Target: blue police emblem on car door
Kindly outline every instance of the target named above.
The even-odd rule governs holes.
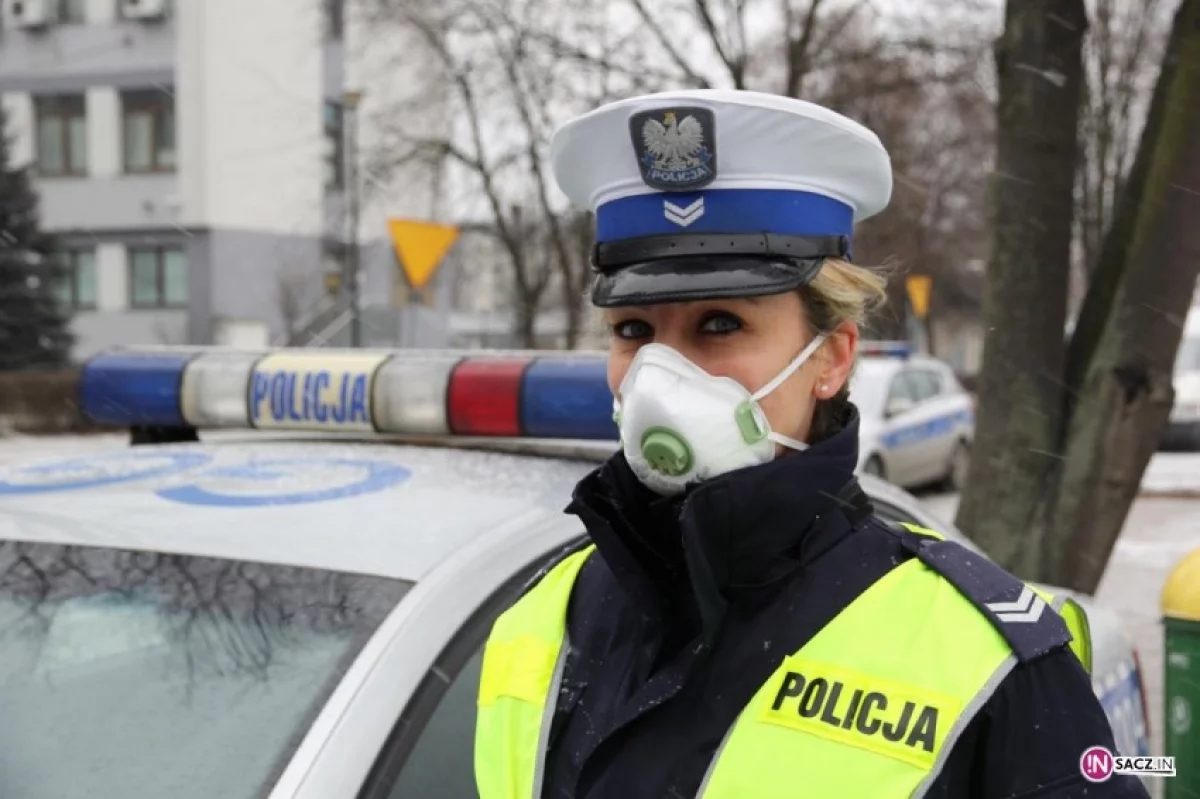
[[[652,188],[665,191],[694,190],[712,183],[717,174],[714,112],[708,109],[695,107],[677,107],[640,112],[630,118],[630,131],[643,181]]]

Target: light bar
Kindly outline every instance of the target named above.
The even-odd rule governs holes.
[[[234,350],[223,348],[155,348],[114,351],[95,356],[84,365],[80,387],[81,411],[98,424],[133,427],[257,429],[287,431],[372,432],[432,436],[478,436],[617,441],[618,433],[612,418],[612,395],[607,384],[605,356],[601,353],[382,351],[314,349]]]
[[[192,354],[158,351],[139,354],[116,352],[96,355],[83,366],[79,382],[80,406],[86,416],[97,424],[120,426],[150,426],[177,427],[190,426],[184,418],[181,403],[181,384],[185,367],[192,358]]]
[[[906,358],[912,354],[912,348],[910,343],[906,341],[869,341],[859,340],[858,353],[864,356],[877,356]]]

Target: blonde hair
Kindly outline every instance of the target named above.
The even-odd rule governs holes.
[[[859,266],[840,259],[827,259],[811,283],[799,291],[807,322],[814,333],[831,333],[843,323],[852,322],[861,326],[887,301],[887,270]],[[821,440],[840,430],[849,394],[849,379],[832,398],[817,401],[809,436],[810,443]]]

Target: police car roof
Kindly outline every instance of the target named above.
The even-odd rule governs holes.
[[[561,519],[573,486],[595,464],[586,460],[537,457],[455,448],[413,446],[326,440],[211,441],[185,445],[135,447],[0,468],[0,539],[108,547],[275,563],[417,580],[458,549],[505,524],[536,524],[551,516]]]
[[[615,443],[469,439],[426,446],[378,441],[347,441],[327,436],[247,438],[245,433],[209,433],[196,444],[118,448],[110,436],[97,441],[92,452],[24,461],[0,468],[0,539],[104,547],[253,561],[376,575],[417,581],[454,552],[506,524],[534,525],[551,517],[570,521],[562,512],[577,481],[614,450]],[[903,490],[865,474],[859,478],[870,496],[901,509],[916,510],[914,499]]]
[[[288,350],[246,351],[212,348],[150,348],[103,353],[84,364],[79,405],[92,421],[175,434],[205,431],[201,444],[148,446],[0,473],[1,538],[60,541],[268,561],[417,579],[450,553],[501,523],[523,516],[530,525],[549,515],[559,518],[575,484],[599,458],[613,452],[618,437],[603,353]],[[907,344],[880,341],[878,351],[905,357]],[[900,365],[899,357],[878,359]]]

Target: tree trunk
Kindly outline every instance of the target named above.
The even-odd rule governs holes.
[[[1053,492],[1040,507],[1036,526],[1047,531],[1039,576],[1082,591],[1095,591],[1173,404],[1172,370],[1200,267],[1200,91],[1200,0],[1181,0],[1155,96],[1155,115],[1142,138],[1135,178],[1128,182],[1122,206],[1125,217],[1107,243],[1104,261],[1122,261],[1115,292],[1112,285],[1095,289],[1115,294],[1115,304],[1090,362],[1071,418],[1062,473]]]
[[[999,95],[997,110],[997,158],[993,186],[993,245],[983,296],[984,350],[980,376],[976,435],[969,483],[959,509],[956,523],[1005,567],[1023,576],[1037,571],[1040,546],[1030,525],[1050,471],[1054,468],[1062,414],[1061,387],[1073,217],[1073,190],[1078,150],[1078,124],[1082,79],[1082,45],[1087,23],[1083,0],[1007,0],[1005,11],[1005,28],[996,48]]]
[[[1087,290],[1068,349],[1066,372],[1065,400],[1069,413],[1080,391],[1088,369],[1111,317],[1127,263],[1153,158],[1154,148],[1148,145],[1160,135],[1166,109],[1166,89],[1178,67],[1178,55],[1182,46],[1183,27],[1176,24],[1172,30],[1158,83],[1152,97],[1138,150],[1130,172],[1116,201],[1111,225],[1107,231],[1094,271],[1090,274]]]
[[[578,347],[581,331],[581,325],[583,308],[580,297],[575,295],[575,292],[569,292],[565,299],[566,303],[564,307],[565,321],[565,326],[563,342],[563,348],[567,350],[573,350]]]
[[[515,330],[518,348],[529,350],[538,349],[535,326],[538,313],[537,305],[533,303],[521,302],[515,308],[516,321]]]

